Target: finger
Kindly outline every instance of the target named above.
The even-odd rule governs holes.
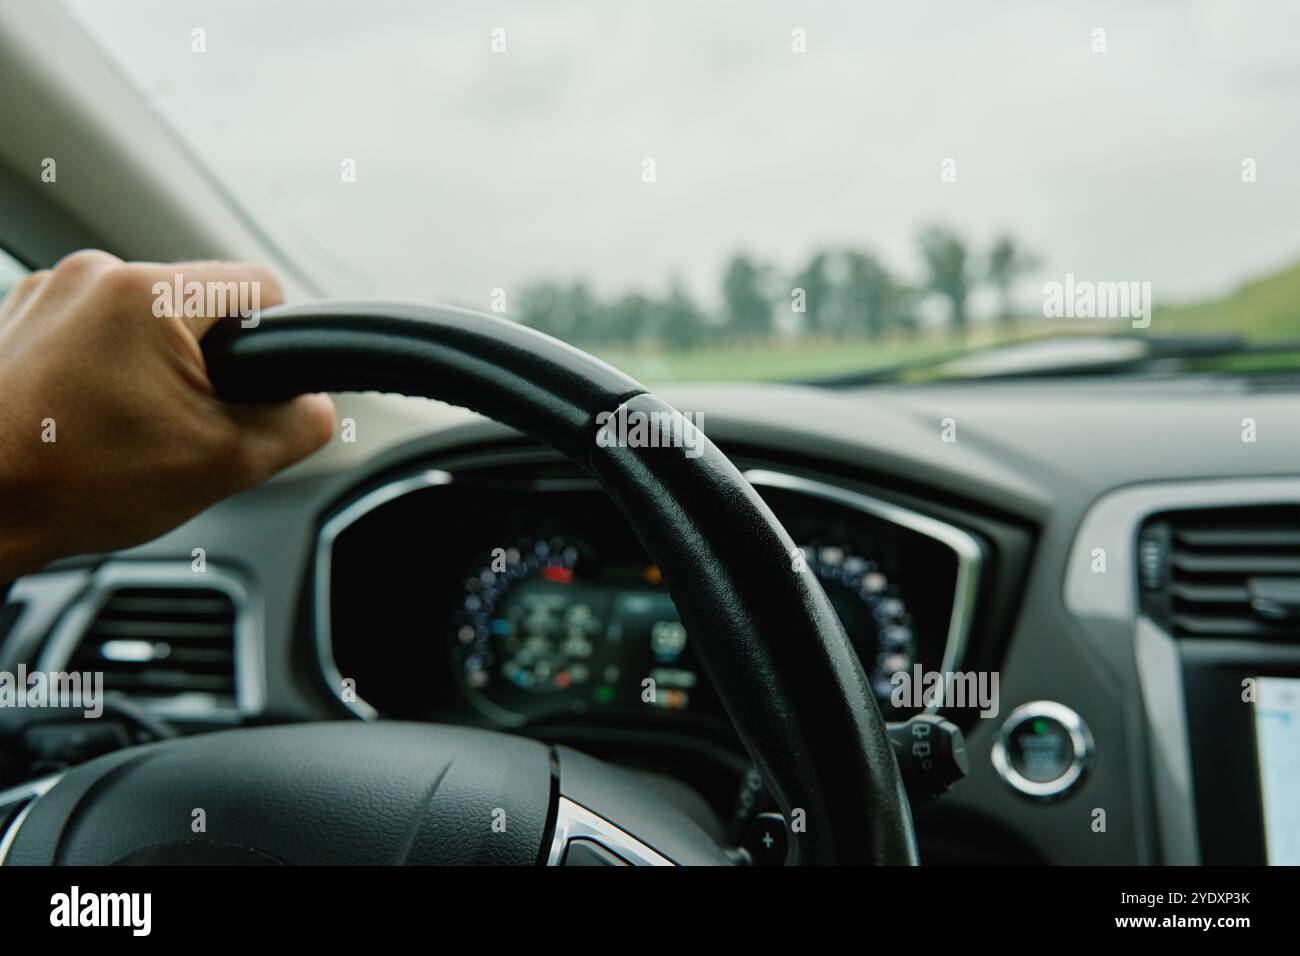
[[[260,311],[283,302],[283,293],[273,274],[263,267],[254,264],[213,261],[169,263],[133,263],[125,267],[134,272],[149,288],[153,297],[150,307],[154,315],[179,317],[197,341],[218,321],[223,318],[237,316],[251,327],[260,321]]]
[[[39,270],[25,276],[12,288],[7,296],[0,303],[0,324],[8,318],[21,312],[25,305],[35,297],[47,283],[51,274],[50,270]]]
[[[226,412],[240,428],[245,477],[249,484],[259,483],[284,468],[310,455],[328,442],[334,431],[336,413],[332,399],[326,394],[319,393],[299,396],[287,402],[270,405],[225,405]]]

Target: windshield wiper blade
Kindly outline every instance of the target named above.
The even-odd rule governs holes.
[[[847,387],[902,381],[919,373],[930,373],[933,378],[953,380],[985,380],[1092,375],[1130,374],[1169,362],[1187,362],[1241,355],[1300,353],[1300,338],[1256,343],[1234,333],[1193,334],[1187,332],[1150,335],[1122,334],[1103,336],[1071,335],[1050,336],[1001,345],[981,350],[957,352],[873,370],[819,379],[805,383],[825,387]]]

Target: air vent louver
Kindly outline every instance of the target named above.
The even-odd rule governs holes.
[[[68,666],[77,671],[103,671],[105,690],[116,690],[138,699],[172,698],[179,694],[198,693],[215,698],[213,703],[231,707],[235,699],[235,607],[229,595],[216,589],[165,587],[124,587],[113,592],[82,639]]]
[[[1138,545],[1138,576],[1143,611],[1176,637],[1244,639],[1272,641],[1300,641],[1300,506],[1262,506],[1175,512],[1154,517],[1143,526]]]

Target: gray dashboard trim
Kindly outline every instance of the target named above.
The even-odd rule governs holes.
[[[9,603],[22,605],[22,611],[4,643],[0,647],[0,669],[12,670],[18,662],[37,656],[60,616],[86,588],[92,577],[92,571],[84,568],[43,572],[17,579],[9,594]]]
[[[1139,616],[1134,625],[1135,657],[1147,726],[1153,745],[1150,759],[1153,793],[1161,812],[1155,813],[1165,864],[1195,865],[1200,859],[1195,793],[1191,776],[1190,747],[1180,653],[1175,640],[1147,617]]]
[[[1201,862],[1180,659],[1175,639],[1139,613],[1136,562],[1137,532],[1143,521],[1159,511],[1220,508],[1300,502],[1300,476],[1149,483],[1118,489],[1097,499],[1083,518],[1072,544],[1063,585],[1064,604],[1096,644],[1103,645],[1121,638],[1132,643],[1145,725],[1142,735],[1150,752],[1152,798],[1161,838],[1161,863],[1191,865]],[[1104,549],[1107,569],[1105,574],[1092,572],[1093,550]]]
[[[317,659],[321,673],[332,693],[347,709],[364,720],[377,720],[379,712],[356,693],[349,699],[343,692],[343,679],[333,655],[331,627],[331,566],[333,546],[339,535],[362,517],[381,506],[416,491],[452,483],[453,477],[449,472],[435,469],[426,469],[379,486],[347,505],[325,523],[317,539],[313,600]]]

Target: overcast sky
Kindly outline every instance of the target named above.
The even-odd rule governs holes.
[[[571,3],[72,0],[71,7],[258,221],[331,293],[452,302],[486,309],[493,287],[512,289],[537,278],[587,279],[601,292],[660,291],[674,273],[711,304],[726,257],[742,249],[791,270],[821,245],[850,244],[872,249],[905,274],[916,275],[916,230],[931,221],[953,225],[980,247],[1007,230],[1043,257],[1022,291],[1032,304],[1043,281],[1065,277],[1151,281],[1157,303],[1216,293],[1300,258],[1300,2],[1281,2],[953,3],[795,3],[670,0]],[[207,53],[190,52],[194,28],[206,30]],[[357,161],[357,183],[342,183],[343,158]],[[1244,158],[1257,162],[1257,183],[1241,182]],[[955,159],[957,182],[941,182],[943,159]],[[795,28],[806,30],[807,53],[790,49]],[[490,51],[495,28],[505,30],[506,52]],[[1105,29],[1105,53],[1092,53],[1094,28]],[[641,181],[645,158],[655,160],[657,182]]]

